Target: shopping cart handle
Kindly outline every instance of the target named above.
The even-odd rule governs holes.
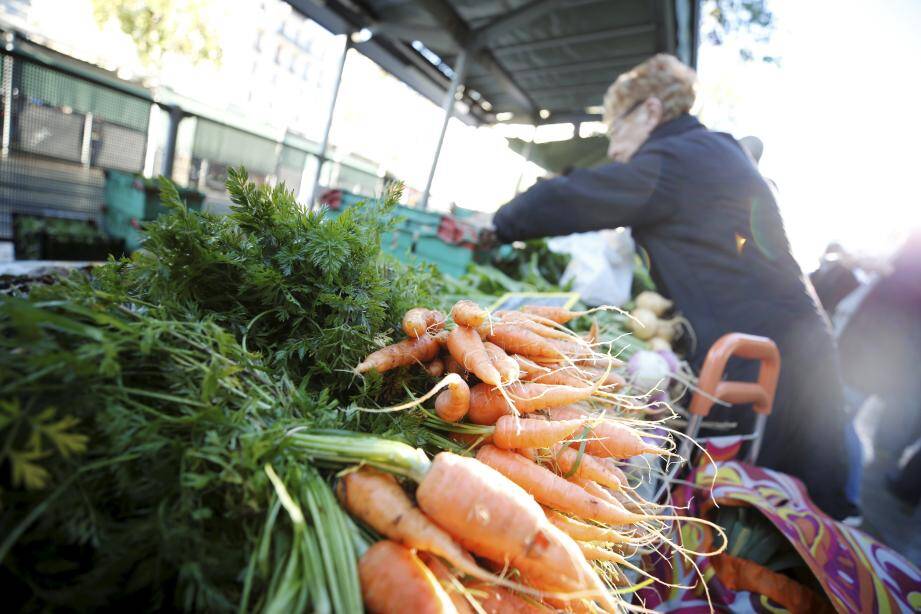
[[[771,412],[780,370],[780,356],[776,344],[768,338],[741,333],[728,333],[716,341],[708,352],[698,379],[698,391],[694,394],[688,411],[693,415],[707,417],[714,403],[713,397],[732,404],[753,404],[754,411],[767,416]],[[732,356],[761,361],[757,383],[732,381],[722,381],[723,374],[728,361]]]

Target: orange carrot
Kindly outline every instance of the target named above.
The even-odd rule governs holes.
[[[489,315],[487,311],[472,301],[464,299],[456,303],[452,308],[451,313],[451,317],[457,326],[465,326],[475,329],[481,325],[488,319]]]
[[[528,583],[543,591],[563,592],[592,591],[592,598],[604,607],[614,610],[618,604],[608,593],[600,579],[584,558],[575,542],[547,520],[540,507],[529,494],[493,469],[474,459],[443,452],[436,456],[416,492],[416,498],[421,509],[437,524],[456,537],[465,548],[478,555],[501,565],[507,563],[519,570]]]
[[[576,477],[570,477],[569,481],[579,486],[589,494],[605,501],[617,508],[623,508],[623,505],[615,498],[613,494],[593,480]]]
[[[409,310],[405,313],[402,322],[402,326],[404,331],[409,337],[418,338],[426,334],[433,335],[444,328],[445,321],[445,317],[441,312],[421,307],[417,307]]]
[[[559,353],[571,358],[583,358],[592,355],[592,350],[587,344],[580,340],[571,340],[551,339],[550,342],[556,348]]]
[[[467,586],[475,596],[482,610],[488,614],[550,614],[551,610],[533,601],[526,600],[512,591],[496,586],[480,582],[467,584]]]
[[[461,589],[460,581],[455,576],[439,558],[428,553],[419,551],[418,556],[431,571],[446,593],[459,614],[474,614],[474,611]]]
[[[439,347],[438,343],[430,336],[424,336],[417,339],[407,339],[385,347],[373,352],[361,363],[355,369],[356,373],[363,373],[373,369],[381,373],[394,368],[429,361],[437,356]]]
[[[624,366],[625,362],[611,355],[599,353],[595,353],[589,356],[580,356],[575,362],[584,368],[589,368],[604,372],[610,364],[611,369],[615,369]]]
[[[566,324],[571,320],[583,314],[583,312],[573,312],[564,308],[558,307],[535,305],[526,305],[521,308],[522,312],[536,315],[551,320],[560,324]]]
[[[612,528],[589,524],[548,509],[545,513],[551,522],[575,540],[580,541],[598,542],[620,544],[629,543],[631,537]]]
[[[578,368],[584,378],[593,382],[601,380],[602,385],[613,388],[615,390],[623,388],[626,384],[626,380],[619,374],[613,370],[601,369],[594,367],[586,366],[582,366]]]
[[[445,372],[445,366],[443,360],[437,357],[431,361],[423,366],[429,375],[435,378],[439,378],[443,376]]]
[[[520,368],[515,359],[511,357],[500,347],[486,340],[483,344],[490,359],[493,364],[499,372],[503,383],[509,383],[519,379]]]
[[[448,335],[447,346],[449,351],[454,358],[469,371],[473,373],[481,380],[489,385],[496,386],[500,384],[501,377],[499,372],[490,360],[482,341],[476,331],[466,326],[458,326]]]
[[[590,561],[601,561],[615,563],[616,565],[633,567],[622,554],[613,550],[593,544],[579,542],[579,546],[586,559]],[[618,567],[609,570],[609,578],[615,586],[624,586],[628,584],[626,577]]]
[[[367,611],[372,614],[398,614],[405,612],[432,614],[449,614],[456,611],[450,599],[432,573],[411,550],[390,541],[385,540],[376,543],[369,548],[359,560],[358,568],[363,598]]]
[[[501,449],[491,445],[485,445],[478,450],[476,458],[504,475],[527,491],[540,503],[582,518],[616,526],[638,522],[645,517],[631,513],[604,500],[590,494],[576,484],[567,481],[549,470],[530,461],[519,454]]]
[[[593,344],[597,342],[599,337],[599,326],[596,318],[592,318],[592,323],[588,333],[585,338],[589,344]]]
[[[579,542],[580,548],[588,561],[608,561],[623,564],[627,562],[625,558],[620,554],[596,545]]]
[[[529,460],[533,462],[539,462],[539,452],[537,448],[518,448],[514,450]],[[487,443],[493,443],[492,441]]]
[[[445,368],[448,373],[455,373],[461,376],[462,378],[467,379],[470,373],[456,360],[449,353],[443,356],[443,360],[445,364]]]
[[[385,537],[414,549],[426,551],[440,556],[462,571],[482,577],[485,572],[479,570],[470,556],[443,530],[437,526],[414,505],[393,476],[368,467],[348,473],[337,484],[337,495],[344,508],[353,516],[366,524]]]
[[[611,494],[615,500],[623,507],[629,511],[637,513],[645,513],[639,502],[643,500],[638,500],[630,497],[625,491],[618,491]]]
[[[552,421],[528,419],[524,420],[512,415],[503,415],[496,421],[493,436],[493,442],[497,447],[505,449],[534,448],[544,448],[549,447],[570,436],[583,426],[584,422],[579,420],[563,421]]]
[[[589,423],[590,429],[586,437],[585,450],[594,456],[599,457],[628,458],[649,452],[661,452],[660,448],[647,444],[636,430],[612,420],[601,417]],[[548,410],[548,414],[552,420],[565,420],[585,418],[586,414],[578,409],[569,407],[555,407]],[[579,441],[573,445],[580,445]]]
[[[536,321],[531,315],[513,311],[502,312],[501,321],[494,324],[494,327],[499,327],[513,325],[519,326],[543,337],[552,339],[569,340],[573,339],[574,335],[563,330],[558,329]]]
[[[567,405],[589,398],[594,390],[589,387],[577,387],[515,382],[506,387],[506,391],[519,413],[529,413],[542,409]],[[481,383],[474,386],[471,390],[470,409],[468,414],[471,421],[477,424],[495,424],[499,417],[506,414],[514,414],[514,410],[503,396],[500,391],[486,384]]]
[[[493,327],[492,333],[488,336],[488,340],[500,347],[510,354],[520,354],[530,357],[536,357],[544,359],[555,360],[562,358],[560,351],[552,344],[550,340],[519,326],[511,325]]]
[[[441,347],[446,346],[449,331],[445,330],[441,330],[432,336]]]
[[[620,476],[608,470],[606,466],[590,454],[586,453],[580,455],[576,448],[556,444],[553,448],[554,458],[560,475],[571,475],[579,478],[592,480],[614,490],[620,490],[628,485],[626,481],[621,482]]]
[[[468,412],[470,405],[470,390],[466,382],[460,379],[449,384],[447,389],[439,393],[435,405],[436,414],[445,421],[454,422],[464,417]]]
[[[621,491],[625,488],[629,488],[629,480],[617,463],[614,459],[607,457],[593,457],[595,460],[602,465],[607,473],[613,476],[616,481],[621,484]]]
[[[592,382],[587,381],[581,374],[579,369],[571,365],[556,367],[545,367],[523,356],[517,354],[513,356],[520,368],[520,379],[537,383],[563,385],[579,387],[590,386]]]

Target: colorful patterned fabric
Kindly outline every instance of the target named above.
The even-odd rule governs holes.
[[[817,578],[834,608],[839,612],[921,612],[921,572],[898,553],[858,530],[833,521],[812,503],[801,482],[787,475],[770,470],[751,466],[734,460],[740,445],[737,440],[722,447],[710,442],[706,448],[717,464],[711,464],[705,460],[693,470],[686,485],[679,486],[673,493],[673,501],[685,516],[700,516],[715,503],[726,505],[746,505],[758,509],[790,542]],[[698,584],[697,579],[703,574],[715,611],[771,612],[785,611],[762,596],[743,592],[734,593],[722,586],[709,559],[697,556],[692,562],[674,553],[669,559],[658,556],[647,556],[646,564],[656,577],[665,582],[686,586]],[[710,611],[702,587],[691,590],[668,587],[655,583],[637,593],[637,602],[660,611],[690,613]],[[690,550],[707,551],[711,534],[697,525],[683,522],[681,534],[684,546]]]

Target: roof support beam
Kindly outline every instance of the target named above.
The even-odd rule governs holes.
[[[641,24],[589,33],[583,33],[547,39],[543,39],[499,47],[495,47],[491,50],[498,55],[504,55],[512,53],[557,47],[561,45],[610,39],[650,33],[656,31],[655,24]]]
[[[648,58],[650,54],[633,54],[600,59],[592,61],[561,64],[543,67],[517,70],[510,71],[515,78],[524,78],[560,72],[579,72],[600,70],[611,67],[627,67],[632,66]]]
[[[498,17],[486,25],[479,28],[472,33],[471,48],[478,48],[484,46],[499,36],[521,25],[529,23],[549,11],[564,3],[564,0],[532,0],[532,1]]]
[[[522,107],[536,114],[537,106],[531,98],[521,87],[507,70],[498,64],[491,54],[481,52],[476,55],[476,62],[490,73],[489,74],[504,91],[509,95]]]
[[[416,25],[410,25],[393,22],[383,21],[374,23],[367,28],[375,35],[382,34],[394,39],[410,43],[416,40],[423,41],[428,48],[441,50],[445,49],[455,51],[456,43],[446,32],[438,28],[429,28]]]
[[[457,89],[463,82],[466,69],[468,52],[464,50],[458,55],[454,70],[454,75],[445,96],[442,109],[444,114],[443,122],[436,146],[425,188],[423,192],[420,204],[422,211],[427,210],[430,195],[447,128],[454,113]]]
[[[340,58],[337,67],[337,71],[329,105],[322,141],[320,147],[310,203],[311,210],[316,206],[316,202],[319,192],[319,185],[323,166],[327,159],[326,155],[329,143],[329,139],[333,122],[337,100],[348,53],[352,46],[350,37],[346,35]]]
[[[675,17],[678,27],[677,42],[675,52],[679,59],[686,64],[691,65],[693,58],[691,26],[692,20],[692,9],[690,0],[675,0]]]
[[[549,86],[541,88],[534,88],[530,90],[531,95],[540,96],[547,94],[553,95],[559,92],[563,96],[569,95],[573,92],[598,92],[600,96],[612,82],[610,81],[598,81],[596,82],[570,85],[563,85]]]
[[[453,7],[445,0],[416,0],[435,20],[441,27],[445,29],[456,43],[458,48],[462,50],[468,49],[471,38],[471,33],[469,28],[463,20],[455,11]]]
[[[517,102],[531,113],[535,113],[537,108],[534,102],[497,61],[489,51],[481,50],[472,54],[468,61],[473,60],[486,70],[508,94],[514,98]],[[449,32],[456,41],[459,48],[467,50],[474,35],[446,0],[417,0],[421,5]]]

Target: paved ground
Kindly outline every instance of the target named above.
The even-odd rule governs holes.
[[[890,494],[885,487],[884,476],[897,460],[893,452],[885,450],[874,449],[872,445],[874,426],[879,418],[879,411],[871,409],[862,413],[857,420],[857,432],[865,446],[865,466],[861,493],[864,521],[860,528],[904,555],[917,566],[921,567],[921,505],[911,508]]]

